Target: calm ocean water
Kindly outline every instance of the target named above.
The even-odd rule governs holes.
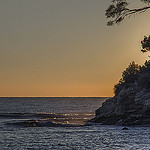
[[[0,98],[0,150],[65,150],[122,150],[120,149],[128,150],[128,149],[132,150],[137,149],[150,150],[150,127],[129,127],[129,130],[122,130],[121,131],[122,127],[116,126],[107,126],[96,124],[88,126],[84,126],[86,121],[94,117],[95,110],[101,106],[102,102],[106,100],[106,98],[86,98],[88,97],[80,98],[49,98]],[[21,122],[21,123],[28,122],[34,122],[33,126],[24,126],[21,124],[17,125]],[[42,126],[37,126],[38,122]]]

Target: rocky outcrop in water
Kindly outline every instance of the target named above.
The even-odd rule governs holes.
[[[150,125],[150,91],[146,89],[141,89],[135,84],[130,84],[129,88],[127,88],[126,90],[125,85],[122,89],[119,93],[119,94],[113,97],[106,100],[99,109],[96,110],[96,117],[90,121],[95,122],[96,122],[109,125],[128,125],[126,126],[135,125]]]
[[[150,64],[149,64],[143,69],[146,69],[142,72],[141,70],[136,74],[133,75],[137,77],[136,78],[135,80],[131,82],[125,82],[121,88],[121,90],[112,98],[107,99],[102,105],[99,109],[96,110],[96,114],[95,118],[92,119],[91,122],[94,122],[109,125],[120,125],[124,126],[143,125],[150,125],[150,72]]]

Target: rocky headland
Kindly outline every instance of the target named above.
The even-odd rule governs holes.
[[[133,61],[129,66],[123,73],[122,78],[116,86],[115,84],[115,96],[106,100],[99,109],[96,110],[96,114],[95,118],[92,119],[91,122],[102,123],[100,124],[111,125],[131,126],[138,125],[150,125],[150,61],[146,61],[144,65],[140,66],[136,65]]]

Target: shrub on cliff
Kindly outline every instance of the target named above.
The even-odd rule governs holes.
[[[114,86],[114,93],[115,95],[119,94],[119,93],[123,86],[123,82],[119,81],[119,83],[115,85]]]
[[[134,83],[135,80],[137,80],[137,73],[141,72],[140,71],[140,66],[133,61],[133,62],[129,64],[129,65],[126,69],[126,70],[122,72],[122,77],[119,81],[119,83],[114,86],[114,93],[115,95],[119,93],[125,83]]]
[[[126,69],[126,70],[122,72],[122,77],[119,81],[119,83],[117,83],[114,87],[114,94],[117,95],[125,84],[127,85],[129,83],[134,83],[136,79],[138,83],[139,88],[140,87],[146,89],[150,89],[150,60],[148,61],[146,60],[144,64],[145,65],[140,66],[133,61],[133,62],[129,64],[129,65]]]
[[[134,82],[136,78],[136,75],[139,71],[139,65],[137,64],[133,61],[133,62],[129,64],[129,66],[125,69],[127,70],[123,71],[122,76],[122,81],[125,82]]]
[[[150,60],[148,61],[146,60],[143,66],[140,66],[140,73],[142,74],[146,73],[150,73]]]
[[[146,89],[150,89],[150,60],[148,61],[146,60],[143,66],[140,66],[140,76],[138,82],[139,86]]]

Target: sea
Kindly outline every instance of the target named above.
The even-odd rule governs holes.
[[[150,127],[128,127],[128,130],[122,130],[123,127],[119,126],[106,125],[102,125],[98,123],[92,124],[86,123],[95,116],[95,110],[98,109],[107,98],[108,97],[1,97],[0,100],[0,150],[150,150]]]

